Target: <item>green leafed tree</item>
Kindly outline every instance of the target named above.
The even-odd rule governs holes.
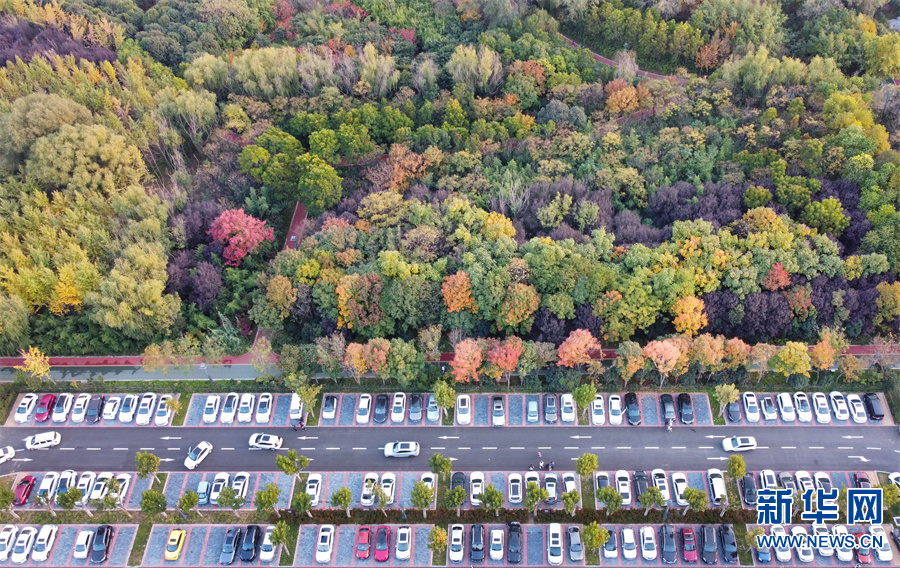
[[[598,457],[596,454],[588,453],[584,453],[576,459],[575,470],[579,475],[584,477],[591,476],[598,468]]]
[[[254,505],[256,506],[258,517],[262,520],[267,519],[269,514],[274,512],[276,516],[280,518],[280,514],[277,509],[277,505],[281,491],[277,484],[273,483],[267,483],[265,488],[257,492],[254,499]]]
[[[606,545],[610,535],[608,530],[605,528],[601,528],[596,521],[592,521],[592,522],[584,526],[582,530],[582,538],[584,546],[588,551],[598,550]]]
[[[235,511],[241,508],[244,503],[245,499],[239,496],[233,487],[225,486],[221,491],[217,500],[217,505],[222,508],[230,508]]]
[[[533,514],[536,514],[538,507],[549,498],[549,492],[544,488],[540,487],[537,483],[529,482],[527,486],[523,503],[525,507],[531,510]]]
[[[310,511],[312,504],[311,496],[304,492],[298,492],[293,495],[291,502],[291,507],[296,513],[301,514],[305,513],[311,518],[313,517]]]
[[[746,473],[746,463],[743,456],[735,454],[735,455],[730,456],[726,464],[726,470],[725,475],[731,479],[736,481],[737,480],[743,478]]]
[[[19,520],[20,516],[16,512],[14,508],[15,493],[11,488],[5,487],[0,487],[0,509],[5,510],[15,518]]]
[[[421,481],[418,481],[414,484],[411,496],[411,500],[413,507],[422,510],[423,518],[427,518],[427,511],[431,506],[434,500],[435,490],[429,487]]]
[[[605,506],[607,517],[620,509],[623,502],[623,496],[616,491],[612,486],[605,486],[598,491],[597,498]]]
[[[137,452],[135,455],[136,468],[139,479],[145,479],[151,475],[153,478],[149,486],[151,489],[154,481],[159,481],[157,474],[161,462],[160,458],[149,452]],[[173,398],[172,400],[177,400]]]
[[[460,509],[467,497],[466,490],[461,486],[457,486],[446,493],[444,506],[448,508],[452,508],[456,509],[458,518],[460,515]]]
[[[452,468],[452,460],[439,453],[435,453],[429,460],[429,464],[433,473],[437,475],[444,476],[450,473]]]
[[[290,476],[297,477],[305,468],[309,466],[310,461],[308,457],[297,454],[296,450],[291,449],[285,454],[276,454],[276,465],[281,471]]]
[[[644,516],[648,515],[650,509],[656,506],[661,507],[665,506],[666,502],[659,488],[655,486],[649,486],[645,493],[639,496],[639,500],[641,504],[645,509]]]
[[[276,523],[275,528],[270,538],[274,547],[281,545],[284,546],[290,557],[293,557],[293,552],[289,545],[290,531],[289,525],[284,521],[280,521]]]
[[[499,517],[499,513],[504,504],[505,500],[502,492],[495,488],[492,484],[488,484],[480,497],[482,505],[486,510],[495,512],[495,516]]]
[[[694,510],[699,512],[707,510],[709,507],[709,499],[706,491],[687,486],[683,494],[684,501],[687,501],[688,505],[683,511],[683,515],[686,515],[689,510]]]
[[[347,487],[342,487],[334,492],[331,497],[330,502],[333,507],[342,508],[350,519],[350,509],[353,502],[352,493]]]
[[[582,416],[585,417],[597,393],[597,389],[593,383],[584,383],[575,388],[572,393],[573,397],[578,408],[580,408],[582,412]]]
[[[198,493],[189,489],[178,499],[177,508],[183,515],[190,517],[194,511],[200,516],[203,516],[198,509],[199,501],[199,497]]]
[[[448,543],[448,537],[446,529],[440,526],[435,526],[429,533],[429,542],[428,546],[435,556],[439,558],[443,556],[446,550]]]
[[[142,513],[152,518],[157,515],[165,513],[167,506],[167,502],[164,494],[159,491],[155,491],[151,489],[147,489],[142,494],[140,505]]]
[[[562,494],[561,499],[563,504],[564,510],[574,518],[576,510],[580,504],[580,495],[578,491],[574,490]]]

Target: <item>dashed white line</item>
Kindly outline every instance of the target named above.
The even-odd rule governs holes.
[[[541,446],[543,447],[538,447],[538,449],[543,450],[549,450],[553,448],[549,446]]]
[[[781,449],[797,449],[796,446],[782,446]]]
[[[351,449],[354,450],[365,450],[368,448],[362,447],[355,447]]]
[[[468,447],[458,447],[458,450],[469,450],[472,448]]]
[[[626,446],[618,446],[620,447],[616,447],[616,449],[623,450],[621,449],[628,450],[633,449],[629,446],[625,447]]]
[[[577,446],[565,446],[564,449],[569,450],[576,450],[580,448]]]
[[[227,447],[229,448],[220,448],[221,450],[232,451],[235,449],[231,447]]]
[[[684,446],[674,446],[670,448],[673,449],[686,449],[686,447]]]
[[[496,447],[482,447],[482,450],[495,450],[498,448]]]
[[[179,451],[182,449],[179,447],[170,448],[172,447],[166,449],[169,451]]]
[[[659,449],[659,447],[657,446],[645,446],[644,449]]]
[[[882,449],[879,447],[867,447],[868,450],[874,450],[879,451]]]
[[[698,449],[713,449],[713,447],[711,446],[699,446]]]
[[[523,450],[526,448],[522,447],[510,447],[511,450]]]
[[[60,450],[64,451],[68,451],[75,450],[75,448],[60,448]]]
[[[326,450],[334,451],[335,450],[340,450],[340,448],[338,447],[326,447]]]
[[[443,450],[446,448],[444,447],[430,447],[431,450]]]
[[[820,450],[825,448],[821,446],[820,446],[810,446],[809,449],[818,449]]]
[[[143,447],[139,449],[142,451],[152,451],[156,449],[152,447],[151,447]]]
[[[116,451],[128,451],[128,448],[113,448],[115,452]]]
[[[313,451],[317,449],[314,447],[302,447],[301,450],[304,451]]]
[[[606,448],[602,446],[593,446],[595,447],[591,447],[591,449],[598,450],[602,450]]]
[[[838,449],[847,450],[851,450],[854,448],[851,446],[840,446],[842,447],[838,447]]]

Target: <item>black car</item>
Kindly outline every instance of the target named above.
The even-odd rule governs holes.
[[[659,530],[660,550],[662,561],[666,564],[674,564],[677,560],[677,550],[675,538],[675,530],[673,526],[668,524],[666,525],[662,525]]]
[[[675,423],[676,415],[674,397],[670,394],[664,394],[660,397],[662,414],[663,419],[667,422]]]
[[[722,540],[723,548],[723,562],[726,564],[736,564],[738,559],[738,551],[735,531],[732,524],[723,524],[720,528],[720,536]]]
[[[642,420],[637,396],[634,392],[630,392],[625,394],[624,401],[628,423],[631,425],[640,425]]]
[[[418,394],[411,394],[409,402],[409,420],[413,422],[418,422],[422,420],[423,412],[423,404],[422,395]]]
[[[387,419],[387,415],[389,400],[388,394],[379,394],[375,397],[374,414],[373,422],[378,423],[385,423]]]
[[[239,527],[229,527],[226,532],[223,543],[219,562],[223,565],[229,565],[233,563],[236,557],[238,549],[241,547],[242,542],[243,530]]]
[[[596,485],[597,485],[596,489],[598,493],[604,487],[610,486],[610,479],[608,473],[601,473],[596,476]]]
[[[91,396],[86,412],[85,422],[90,423],[94,423],[99,422],[102,416],[102,412],[105,401],[105,396],[96,394]]]
[[[680,393],[677,399],[679,412],[681,421],[684,424],[694,424],[694,413],[691,396],[687,393]]]
[[[249,525],[243,538],[240,553],[240,560],[243,562],[250,562],[255,560],[260,538],[260,527],[256,525]]]
[[[866,409],[871,420],[881,421],[884,417],[884,411],[881,402],[875,393],[866,393],[863,398]]]
[[[522,538],[522,529],[520,524],[516,522],[509,522],[508,527],[507,561],[512,564],[517,564],[521,562]]]
[[[747,473],[742,479],[741,483],[743,499],[746,505],[755,506],[757,503],[757,496],[758,490],[756,481],[753,474]]]
[[[455,472],[451,478],[451,491],[458,487],[463,487],[465,490],[467,487],[467,475],[463,472]]]
[[[544,418],[545,422],[550,423],[556,423],[558,419],[558,411],[557,398],[555,394],[545,394],[543,398]]]
[[[730,422],[737,422],[741,420],[740,404],[737,402],[732,402],[727,405],[726,412],[727,417]]]
[[[93,542],[90,559],[91,563],[98,564],[105,562],[108,558],[110,545],[112,536],[114,530],[112,526],[108,525],[100,525],[96,530]]]
[[[709,525],[704,525],[700,527],[699,535],[701,558],[702,562],[706,564],[718,564],[718,545],[715,526]]]
[[[604,547],[604,551],[605,551],[616,557],[618,556],[617,543],[617,531],[613,530],[608,532],[608,539]],[[606,555],[604,553],[604,558]]]
[[[633,479],[634,486],[635,490],[635,494],[638,499],[645,494],[649,486],[649,482],[648,477],[645,471],[640,470],[634,472]]]
[[[485,535],[484,526],[480,524],[472,525],[470,533],[470,545],[469,558],[470,562],[483,562],[485,558],[485,546],[484,539]]]
[[[891,532],[891,537],[897,545],[899,549],[900,547],[900,529],[895,528]]]

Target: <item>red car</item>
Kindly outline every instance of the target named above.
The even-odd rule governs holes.
[[[24,505],[31,493],[36,482],[35,477],[29,475],[22,478],[16,486],[15,491],[15,498],[13,503],[16,505]]]
[[[693,528],[681,528],[682,553],[684,562],[698,562],[698,550],[695,532]]]
[[[856,540],[860,543],[860,547],[856,549],[858,563],[863,564],[870,564],[873,562],[871,552],[871,548],[863,548],[861,545],[861,538],[863,535],[863,533],[856,534]]]
[[[379,562],[384,562],[388,561],[390,557],[391,539],[391,529],[386,526],[379,527],[376,535],[375,552],[375,560]]]
[[[38,405],[36,409],[36,413],[35,417],[37,422],[46,422],[50,418],[56,397],[52,394],[46,394],[41,397]]]
[[[357,559],[364,560],[369,558],[371,547],[371,528],[363,526],[359,528],[356,541],[356,555]]]

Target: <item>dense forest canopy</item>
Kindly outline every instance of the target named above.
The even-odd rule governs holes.
[[[545,345],[559,346],[581,329],[608,344],[708,333],[754,342],[816,342],[825,330],[839,330],[854,342],[897,331],[900,313],[900,136],[900,37],[887,23],[900,6],[880,0],[613,1],[401,0],[80,0],[60,2],[0,0],[0,343],[0,355],[33,346],[53,355],[139,353],[149,345],[191,337],[193,346],[212,338],[230,353],[244,352],[254,327],[265,328],[276,349],[294,353],[337,352],[346,367],[401,368],[425,354],[452,349],[467,338],[525,338],[533,361]],[[280,249],[297,201],[310,213],[296,248]],[[560,31],[620,63],[612,68],[571,43]],[[637,68],[670,76],[647,79]]]

